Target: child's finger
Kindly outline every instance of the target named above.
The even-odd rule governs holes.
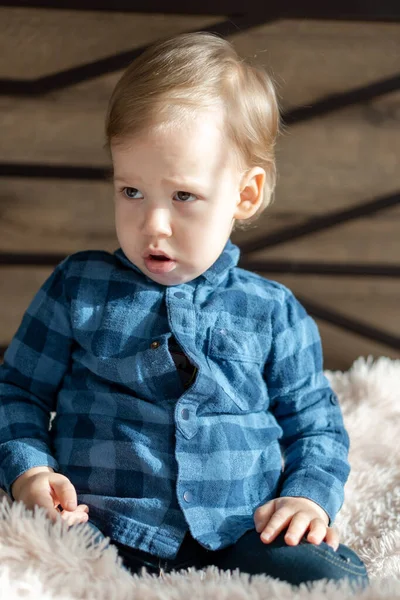
[[[311,521],[310,526],[310,530],[307,536],[307,541],[314,544],[319,545],[325,538],[327,531],[327,527],[323,520],[318,518],[316,518]]]
[[[253,516],[255,524],[256,531],[260,533],[265,527],[269,521],[276,510],[276,499],[273,499],[257,508]]]
[[[66,477],[59,474],[55,474],[49,478],[50,483],[53,493],[53,498],[57,500],[57,504],[61,504],[62,508],[71,511],[75,510],[77,506],[77,496],[75,488],[71,482]]]
[[[287,532],[285,535],[285,542],[289,545],[297,545],[303,537],[308,529],[310,525],[310,518],[308,514],[300,511],[295,514],[291,521]]]
[[[282,508],[284,509],[280,509],[274,513],[264,529],[261,535],[261,540],[265,542],[271,542],[288,526],[291,521],[293,517],[293,512],[288,510],[287,508]]]
[[[60,511],[58,512],[67,512],[72,513],[77,511],[87,513],[89,513],[89,507],[86,505],[84,504],[76,506],[78,507],[73,511],[65,511],[59,503],[56,508]]]
[[[336,551],[338,549],[339,545],[339,533],[336,527],[332,526],[333,527],[328,527],[327,530],[326,536],[324,541]]]
[[[74,525],[80,523],[85,523],[89,520],[88,514],[82,511],[78,511],[76,510],[72,512],[67,511],[63,511],[61,514],[61,518],[68,523],[69,526]]]
[[[87,513],[89,513],[89,508],[88,506],[84,504],[79,504],[81,505],[78,505],[74,512],[77,511],[81,511]]]

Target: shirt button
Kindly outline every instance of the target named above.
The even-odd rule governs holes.
[[[186,295],[182,292],[178,292],[174,293],[174,296],[180,299],[184,298],[185,296]]]
[[[330,400],[333,405],[338,404],[338,400],[336,396],[333,394],[330,395]]]
[[[186,408],[185,408],[181,411],[181,415],[183,419],[188,420],[189,418],[189,410]]]
[[[188,491],[186,491],[183,496],[185,501],[189,503],[190,502],[193,500],[193,496],[192,492]]]
[[[160,346],[160,342],[156,341],[155,341],[151,343],[150,347],[153,349],[155,349],[159,347]]]
[[[222,334],[226,334],[226,330],[225,329],[221,329],[218,331]]]

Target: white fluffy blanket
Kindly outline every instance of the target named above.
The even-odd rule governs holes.
[[[139,575],[132,575],[122,569],[114,547],[110,547],[102,553],[103,546],[86,545],[93,535],[87,526],[79,532],[61,522],[53,525],[45,518],[43,510],[27,511],[20,502],[12,504],[5,497],[0,505],[0,599],[49,600],[94,599],[193,600],[316,600],[322,598],[333,600],[358,597],[368,600],[400,598],[400,361],[382,357],[374,362],[360,357],[347,373],[325,371],[340,399],[346,425],[351,439],[350,460],[352,470],[345,489],[345,502],[335,522],[341,533],[341,542],[353,548],[366,563],[372,586],[353,596],[347,583],[317,582],[309,590],[304,584],[297,589],[261,574],[250,580],[246,573],[219,571],[215,566],[201,570],[189,569],[171,574],[151,575],[144,571]]]

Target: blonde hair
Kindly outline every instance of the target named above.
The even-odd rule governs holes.
[[[247,171],[256,165],[266,170],[266,179],[263,192],[263,200],[257,212],[249,219],[236,222],[234,228],[247,229],[259,216],[271,202],[276,183],[275,144],[279,128],[279,109],[274,86],[270,77],[264,69],[253,65],[249,61],[240,58],[231,43],[215,34],[200,31],[175,36],[151,45],[129,65],[118,82],[111,96],[106,117],[106,148],[110,151],[111,142],[123,143],[126,138],[138,135],[155,126],[166,127],[177,123],[181,124],[200,110],[222,107],[224,112],[223,130],[236,158],[239,168]]]

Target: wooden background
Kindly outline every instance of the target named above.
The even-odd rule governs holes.
[[[208,29],[228,18],[224,15],[136,14],[2,7],[0,11],[0,78],[8,83],[0,96],[0,162],[4,165],[0,182],[0,253],[69,253],[95,247],[112,251],[117,247],[113,224],[112,192],[109,182],[42,176],[22,177],[21,169],[15,174],[10,166],[49,165],[108,167],[103,145],[103,122],[108,99],[122,71],[117,70],[70,85],[50,88],[46,93],[19,93],[14,80],[35,80],[134,49],[176,33]],[[315,217],[350,208],[374,198],[398,192],[400,185],[399,153],[400,147],[400,92],[396,91],[285,127],[278,143],[277,160],[279,176],[275,201],[251,231],[234,233],[231,240],[238,245]],[[400,29],[397,23],[320,20],[283,19],[241,28],[238,24],[228,37],[241,55],[254,57],[258,63],[267,67],[275,80],[285,114],[299,106],[312,106],[322,98],[395,76],[399,68]],[[350,222],[254,253],[251,258],[348,264],[353,263],[398,265],[400,257],[400,209],[398,205]],[[298,295],[395,336],[400,336],[400,278],[260,273],[264,276],[285,283]],[[0,265],[0,346],[9,343],[32,296],[51,271],[52,267]],[[359,355],[400,357],[399,350],[316,318],[323,340],[326,368],[346,370]]]

